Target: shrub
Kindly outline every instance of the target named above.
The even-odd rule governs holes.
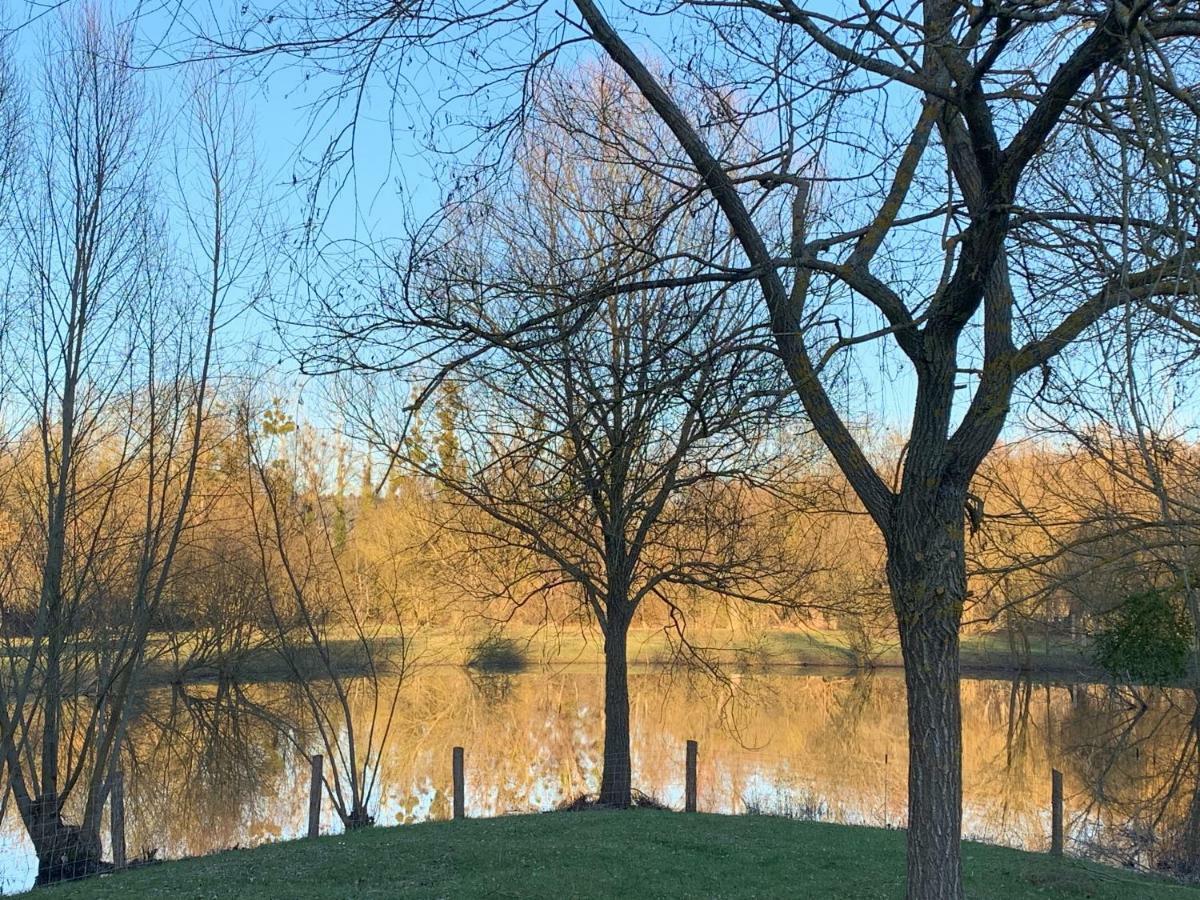
[[[1104,616],[1101,630],[1096,637],[1095,654],[1097,663],[1113,677],[1154,684],[1163,684],[1177,681],[1187,674],[1189,656],[1192,650],[1192,636],[1188,615],[1168,592],[1152,590],[1131,596]]]
[[[524,653],[518,643],[511,639],[495,635],[491,635],[476,643],[469,648],[466,665],[470,668],[488,672],[518,672],[524,669],[527,663]]]

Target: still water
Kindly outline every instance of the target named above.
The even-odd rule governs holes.
[[[1049,844],[1051,767],[1064,772],[1069,851],[1123,865],[1158,866],[1192,858],[1200,828],[1200,793],[1197,782],[1197,698],[1192,692],[972,679],[963,681],[964,760],[964,833],[970,838],[1040,851]],[[685,740],[699,741],[699,805],[702,812],[765,812],[849,823],[896,827],[905,824],[906,736],[903,676],[894,670],[863,674],[795,672],[735,676],[728,686],[645,669],[632,675],[634,785],[664,803],[682,807]],[[381,777],[372,807],[379,825],[405,824],[450,816],[451,747],[466,747],[467,814],[475,817],[544,810],[597,787],[600,772],[602,681],[599,669],[579,667],[480,677],[453,666],[431,666],[409,677],[401,691],[394,723],[382,754]],[[128,853],[172,858],[296,837],[306,829],[308,766],[293,739],[305,727],[286,686],[258,685],[237,689],[205,685],[155,690],[141,700],[129,729],[126,769]],[[31,886],[37,865],[11,809],[0,824],[0,888],[11,893]],[[356,723],[370,720],[369,693],[364,689],[351,705]],[[326,802],[323,831],[339,827]]]

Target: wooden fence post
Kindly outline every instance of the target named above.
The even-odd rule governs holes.
[[[1050,854],[1060,857],[1063,853],[1064,840],[1063,835],[1063,788],[1062,773],[1056,769],[1052,769],[1052,829]]]
[[[685,812],[697,812],[697,771],[698,745],[695,740],[687,740],[686,745],[685,786]]]
[[[464,767],[464,748],[457,746],[452,749],[453,808],[453,819],[465,819],[465,790]]]
[[[318,837],[320,833],[320,819],[323,784],[323,757],[319,754],[315,754],[310,757],[311,771],[308,825],[308,837],[313,838]]]
[[[112,774],[110,790],[110,837],[113,863],[114,869],[123,869],[126,865],[125,818],[123,773],[119,770]]]

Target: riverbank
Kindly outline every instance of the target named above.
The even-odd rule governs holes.
[[[151,634],[141,684],[148,686],[227,681],[245,684],[291,681],[297,671],[314,680],[328,677],[322,654],[327,653],[342,676],[371,673],[393,675],[412,665],[465,667],[481,673],[513,673],[540,668],[600,667],[604,661],[602,646],[598,638],[580,630],[566,631],[510,625],[500,634],[486,636],[479,631],[427,628],[407,637],[382,628],[365,643],[355,636],[330,635],[322,649],[300,643],[287,661],[271,648],[264,634],[236,654],[192,656],[187,647],[194,638],[187,633]],[[694,668],[702,671],[708,663],[724,674],[751,672],[790,674],[809,669],[847,673],[875,669],[903,669],[898,642],[884,640],[865,650],[846,633],[832,630],[773,628],[753,636],[727,629],[691,630],[687,638],[703,657],[680,650],[677,640],[660,629],[631,629],[628,658],[631,669]],[[1087,645],[1064,641],[1035,641],[1024,651],[1016,649],[1004,634],[973,634],[962,636],[961,671],[966,677],[1010,679],[1019,676],[1047,682],[1072,683],[1107,681],[1109,676],[1091,662]],[[21,642],[12,642],[9,652],[26,652]]]
[[[780,668],[836,668],[844,670],[903,667],[898,640],[882,639],[869,648],[860,647],[846,631],[774,627],[752,636],[726,629],[693,630],[687,637],[705,656],[727,671]],[[1027,648],[1014,647],[1006,635],[982,633],[963,635],[961,646],[962,673],[969,676],[1004,676],[1022,672],[1063,681],[1105,681],[1105,673],[1091,662],[1088,646],[1059,639],[1031,641]],[[516,654],[528,665],[603,664],[602,643],[578,631],[561,632],[512,626],[504,631],[505,667],[511,669],[511,654]],[[678,649],[678,644],[660,629],[632,629],[629,636],[629,660],[632,665],[659,666],[672,664],[695,665],[695,660]],[[419,640],[427,659],[440,662],[462,662],[471,655],[462,648],[474,642],[447,632],[430,632]],[[488,669],[486,658],[479,668]]]
[[[727,673],[815,668],[846,671],[903,668],[898,640],[883,640],[868,649],[857,646],[849,633],[832,630],[777,628],[752,636],[730,630],[693,630],[687,638],[705,659]],[[510,626],[501,634],[489,637],[445,629],[427,629],[411,637],[406,650],[409,664],[467,666],[476,670],[513,673],[535,667],[600,666],[604,661],[602,645],[598,638],[578,630]],[[975,677],[1009,677],[1018,674],[1062,682],[1106,681],[1107,675],[1092,662],[1086,645],[1060,640],[1032,642],[1027,648],[1015,648],[1005,635],[985,634],[963,635],[961,648],[962,674]],[[628,660],[632,667],[701,666],[698,655],[681,651],[677,640],[660,629],[631,629]],[[260,647],[239,660],[233,673],[242,682],[286,680],[292,672],[270,648]],[[370,669],[370,662],[360,641],[350,638],[329,641],[328,647],[343,674]],[[401,659],[402,638],[383,632],[372,641],[375,662]],[[176,679],[170,665],[151,664],[147,679],[153,683],[166,683]],[[314,649],[296,663],[319,678],[323,672]],[[189,673],[185,680],[202,680],[216,673],[202,668]]]
[[[763,816],[724,816],[636,810],[627,812],[558,813],[368,829],[354,834],[288,842],[151,866],[99,878],[37,890],[35,895],[54,900],[163,897],[257,898],[426,897],[728,897],[901,898],[904,894],[904,833],[900,831],[813,823]],[[981,900],[1046,897],[1100,900],[1179,900],[1200,897],[1200,889],[1084,862],[966,842],[963,851],[967,896]]]

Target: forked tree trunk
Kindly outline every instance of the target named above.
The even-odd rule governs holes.
[[[69,824],[63,820],[53,801],[35,801],[31,815],[29,833],[38,861],[37,886],[83,878],[97,874],[101,869],[101,846],[98,831]]]
[[[953,497],[937,505],[936,515],[899,516],[888,543],[888,576],[898,622],[907,686],[909,743],[907,862],[907,900],[961,900],[963,893],[959,846],[961,834],[962,766],[959,629],[966,592],[962,504]]]
[[[605,697],[604,756],[599,801],[602,805],[624,809],[632,805],[632,783],[630,741],[630,712],[627,665],[627,629],[612,622],[605,636]]]
[[[348,831],[356,830],[373,826],[376,819],[369,812],[364,799],[360,798],[354,800],[351,807],[345,814],[340,816],[344,827]]]

